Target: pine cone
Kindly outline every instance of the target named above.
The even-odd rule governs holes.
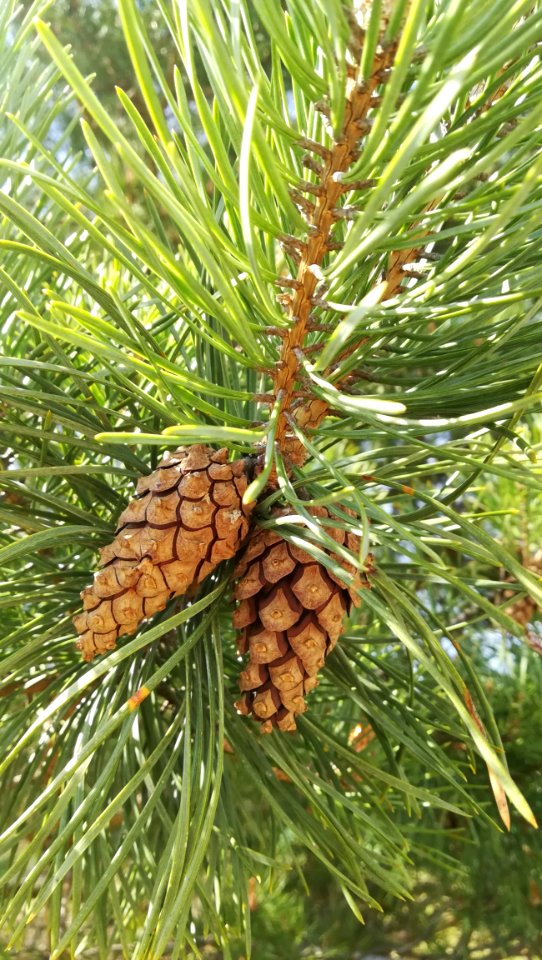
[[[276,726],[283,731],[296,730],[295,716],[306,711],[304,696],[318,685],[317,674],[342,632],[344,619],[352,604],[360,606],[359,587],[368,586],[367,578],[362,578],[356,568],[339,559],[341,566],[353,575],[353,581],[350,587],[302,549],[287,542],[274,530],[255,529],[236,570],[238,578],[233,597],[240,602],[233,616],[234,627],[241,630],[238,645],[239,653],[249,653],[249,660],[240,677],[239,685],[243,695],[235,705],[242,715],[251,715],[262,724],[262,732],[268,733]],[[359,538],[340,529],[326,526],[326,532],[336,541],[355,553],[359,552]],[[311,515],[323,518],[331,518],[326,508],[310,508]]]
[[[505,613],[517,622],[520,626],[526,626],[532,622],[540,608],[537,603],[530,595],[526,594],[505,609]],[[526,569],[540,576],[542,575],[542,550],[538,550],[536,553],[523,560],[523,564]],[[502,596],[503,600],[513,599],[516,595],[515,591],[505,590]],[[511,582],[514,578],[510,577],[506,579]]]
[[[249,518],[253,505],[244,506],[241,501],[248,482],[247,471],[250,460],[241,459],[228,463],[228,452],[225,448],[216,452],[201,444],[166,454],[154,472],[138,481],[136,497],[121,514],[114,541],[100,551],[100,569],[95,573],[94,583],[81,592],[84,609],[73,621],[79,636],[78,647],[86,661],[115,647],[118,636],[134,633],[141,621],[163,609],[170,598],[182,595],[200,583],[223,560],[231,558],[237,553],[249,529]]]

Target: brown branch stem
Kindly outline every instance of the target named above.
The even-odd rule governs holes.
[[[273,375],[273,391],[276,397],[281,390],[284,398],[277,426],[276,441],[284,453],[295,462],[306,459],[298,441],[289,436],[288,417],[296,394],[300,370],[299,354],[309,330],[314,296],[321,279],[321,266],[328,250],[332,228],[337,219],[337,209],[344,190],[342,178],[357,157],[359,141],[368,128],[366,116],[373,105],[372,96],[377,86],[382,83],[382,72],[392,63],[395,50],[390,46],[377,49],[369,79],[361,84],[349,75],[346,106],[341,134],[330,149],[304,140],[303,147],[317,152],[322,159],[321,179],[314,186],[315,197],[308,222],[309,228],[307,242],[299,246],[300,260],[291,295],[287,302],[291,324],[283,339],[280,360]],[[322,401],[312,400],[305,408],[309,412],[309,419],[318,414],[320,421],[325,414],[316,413],[315,404],[322,406]],[[304,425],[304,416],[296,416],[300,425]]]

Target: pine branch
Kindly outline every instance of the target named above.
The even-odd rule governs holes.
[[[458,846],[468,812],[470,837],[495,827],[487,770],[523,816],[541,815],[533,776],[539,762],[536,704],[540,698],[539,579],[516,547],[525,534],[517,514],[518,488],[529,504],[530,543],[541,539],[535,498],[540,492],[539,252],[542,70],[536,52],[542,33],[542,14],[531,2],[398,3],[382,27],[379,5],[362,4],[364,37],[336,0],[277,3],[159,5],[160,44],[154,43],[155,27],[133,0],[121,0],[128,82],[114,109],[82,48],[66,49],[63,28],[38,23],[39,47],[29,18],[2,32],[2,188],[0,401],[4,447],[0,480],[2,653],[0,761],[11,801],[0,812],[5,927],[15,939],[40,910],[48,909],[52,957],[93,942],[105,960],[115,937],[133,960],[200,948],[206,937],[231,953],[250,953],[250,878],[260,878],[261,906],[288,915],[280,894],[296,869],[320,870],[342,927],[341,890],[353,912],[407,894],[416,861],[432,880],[457,869],[456,854],[473,870],[472,845]],[[226,588],[232,570],[223,564],[180,609],[174,601],[102,659],[82,665],[71,624],[100,547],[109,541],[139,477],[156,471],[161,448],[186,443],[227,445],[231,462],[266,448],[255,514],[261,529],[281,542],[277,566],[293,551],[319,564],[338,590],[364,572],[369,549],[378,556],[372,584],[327,663],[294,738],[259,738],[233,708],[240,669]],[[526,625],[513,617],[501,592],[507,577],[516,597],[531,597]],[[510,831],[507,867],[530,862]],[[531,716],[522,733],[514,725],[526,702]],[[133,506],[125,533],[145,524]],[[279,488],[262,493],[274,468]],[[361,743],[354,738],[359,725],[373,734]],[[301,150],[307,178],[299,183]]]
[[[315,181],[299,184],[292,196],[307,217],[308,236],[305,242],[287,237],[287,248],[295,247],[299,265],[296,280],[280,279],[282,285],[286,282],[293,292],[286,299],[287,311],[292,325],[283,333],[279,363],[273,377],[274,398],[280,398],[281,405],[275,443],[292,462],[303,464],[305,453],[297,440],[289,436],[288,417],[299,381],[300,369],[299,351],[306,352],[305,339],[310,327],[316,291],[323,278],[321,267],[328,252],[336,247],[332,240],[334,223],[348,215],[348,211],[338,206],[341,197],[347,192],[368,188],[370,182],[346,183],[342,180],[359,156],[360,142],[370,128],[368,116],[380,101],[374,96],[376,89],[384,84],[395,54],[396,43],[381,44],[375,51],[368,80],[358,82],[362,48],[359,28],[350,38],[358,59],[349,65],[343,126],[330,148],[305,138],[298,141],[298,145],[319,157],[320,163],[310,159],[310,167],[316,175]],[[310,413],[297,414],[304,426],[318,426],[326,412],[320,409],[315,413],[316,400],[310,403]],[[314,203],[303,196],[307,192],[315,197]]]

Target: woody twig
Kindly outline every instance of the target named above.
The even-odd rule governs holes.
[[[323,278],[322,264],[327,253],[339,245],[332,240],[333,227],[336,222],[351,215],[351,211],[339,204],[346,191],[369,188],[371,181],[347,184],[342,179],[359,155],[359,142],[371,127],[367,116],[380,100],[374,96],[377,87],[386,81],[395,51],[394,45],[377,47],[368,81],[358,82],[359,60],[348,67],[347,94],[342,130],[330,148],[305,138],[298,143],[309,152],[305,165],[319,175],[315,182],[302,182],[292,193],[294,200],[308,219],[308,238],[303,243],[295,238],[282,238],[283,244],[298,263],[296,278],[281,278],[279,284],[290,292],[280,298],[291,320],[291,325],[283,336],[279,363],[273,375],[273,395],[283,397],[276,433],[276,441],[283,453],[293,462],[303,462],[305,455],[302,446],[290,433],[288,419],[299,390],[300,380],[300,356],[307,334],[312,328],[312,311],[318,304],[318,288]],[[296,418],[300,426],[315,425],[325,416],[327,406],[315,398],[297,409]],[[359,43],[356,48],[362,56]]]

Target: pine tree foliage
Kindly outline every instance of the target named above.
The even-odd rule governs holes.
[[[416,832],[437,815],[491,817],[489,783],[506,826],[511,806],[532,825],[535,816],[511,775],[489,695],[468,652],[473,640],[495,630],[509,642],[536,649],[537,630],[512,618],[502,585],[542,606],[541,578],[524,563],[513,528],[515,490],[534,502],[541,489],[536,416],[541,397],[539,227],[542,202],[542,7],[531,0],[397,0],[396,4],[306,0],[157,0],[156,9],[176,59],[166,77],[136,0],[118,0],[138,97],[117,91],[125,122],[118,126],[78,67],[78,57],[47,24],[47,4],[38,0],[24,16],[8,1],[1,7],[0,311],[5,354],[0,360],[3,612],[0,770],[11,800],[0,813],[4,925],[15,943],[36,915],[47,909],[53,959],[94,944],[104,959],[115,940],[128,958],[199,956],[208,936],[229,956],[231,938],[242,934],[250,954],[249,879],[278,871],[285,850],[309,853],[326,870],[356,915],[390,896],[408,897],[410,860],[417,857]],[[262,737],[234,708],[240,666],[232,624],[231,566],[213,572],[197,594],[173,603],[108,655],[84,665],[75,647],[71,616],[139,476],[152,470],[165,449],[193,443],[228,446],[233,457],[258,452],[264,466],[249,489],[257,522],[306,550],[344,581],[340,550],[307,506],[326,506],[338,526],[361,538],[360,554],[346,556],[362,574],[371,550],[377,567],[294,736]],[[87,149],[74,154],[69,133],[79,123]],[[359,726],[373,739],[370,754],[355,748]],[[508,490],[508,505],[500,507],[499,483]],[[317,262],[305,257],[317,237]]]

